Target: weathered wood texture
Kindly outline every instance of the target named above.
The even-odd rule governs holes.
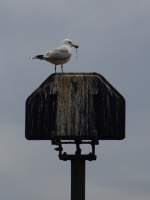
[[[25,132],[26,138],[32,140],[37,139],[41,140],[60,139],[82,139],[115,140],[119,140],[125,138],[125,101],[123,97],[108,83],[104,77],[96,73],[64,73],[62,74],[53,74],[32,94],[28,98],[26,102],[26,130]]]

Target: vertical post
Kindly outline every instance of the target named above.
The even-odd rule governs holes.
[[[85,159],[80,157],[79,158],[75,157],[74,159],[71,159],[71,200],[85,200]]]

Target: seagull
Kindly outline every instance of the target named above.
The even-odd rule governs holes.
[[[38,59],[47,61],[55,65],[55,74],[56,72],[57,65],[61,65],[61,69],[63,74],[63,64],[67,63],[71,58],[71,50],[73,46],[75,49],[79,48],[79,45],[75,43],[74,43],[69,39],[64,39],[63,44],[63,45],[57,48],[52,51],[47,52],[43,54],[35,55],[37,56],[32,57],[32,59]]]

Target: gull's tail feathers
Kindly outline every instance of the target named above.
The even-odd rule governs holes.
[[[37,55],[33,57],[32,58],[32,59],[36,59],[45,60],[45,59],[44,55]]]

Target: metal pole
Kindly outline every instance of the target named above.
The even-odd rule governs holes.
[[[74,159],[71,159],[71,200],[85,200],[85,159],[84,159],[80,157],[80,158],[75,157]]]

